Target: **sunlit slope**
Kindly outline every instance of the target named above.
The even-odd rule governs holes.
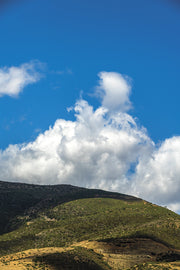
[[[148,251],[143,251],[139,249],[134,252],[136,250],[131,250],[131,253],[124,252],[120,253],[115,252],[114,246],[104,242],[90,241],[85,241],[76,243],[72,246],[61,248],[54,247],[38,249],[31,249],[26,251],[4,256],[0,258],[0,269],[3,270],[50,270],[67,270],[71,269],[76,270],[106,270],[110,269],[115,270],[125,269],[138,270],[169,270],[171,269],[176,270],[180,270],[180,262],[177,261],[173,262],[160,261],[156,261],[157,257],[148,255]],[[164,249],[169,250],[164,246],[159,244],[160,252]]]
[[[88,189],[74,186],[70,185],[35,185],[30,184],[16,183],[0,181],[0,234],[6,233],[18,228],[20,226],[21,226],[23,221],[22,216],[29,217],[29,221],[30,220],[37,217],[41,211],[54,207],[62,203],[70,201],[77,199],[88,198],[101,197],[112,198],[130,201],[140,200],[140,199],[127,195],[113,192],[109,192],[101,190],[95,189]],[[20,218],[17,217],[20,216]]]
[[[46,210],[39,213],[39,217],[34,219],[29,220],[29,217],[21,217],[24,224],[18,229],[12,232],[0,236],[0,251],[1,255],[33,248],[52,247],[60,247],[67,246],[74,243],[85,240],[95,240],[109,242],[119,245],[122,239],[148,238],[162,243],[170,247],[180,249],[180,216],[164,208],[142,201],[128,201],[106,198],[92,198],[90,199],[81,199],[68,202]]]
[[[53,248],[35,249],[31,249],[24,252],[15,253],[8,256],[4,256],[0,258],[0,269],[3,270],[35,270],[33,269],[40,270],[67,270],[71,269],[78,270],[105,270],[112,269],[103,258],[103,255],[97,253],[92,250],[76,246],[78,247],[60,248]]]

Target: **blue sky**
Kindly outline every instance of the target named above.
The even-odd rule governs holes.
[[[67,111],[68,107],[73,107],[76,101],[80,99],[86,100],[95,110],[104,106],[108,108],[106,97],[98,94],[97,84],[108,97],[109,89],[106,81],[108,74],[98,75],[100,71],[111,72],[113,83],[117,78],[117,84],[125,83],[123,77],[131,86],[130,93],[126,94],[127,102],[131,103],[131,108],[121,113],[126,113],[135,120],[139,128],[144,126],[147,130],[146,135],[156,149],[152,151],[150,155],[160,154],[162,148],[156,148],[163,145],[169,137],[179,139],[180,129],[179,121],[180,109],[179,103],[180,97],[180,71],[179,67],[180,59],[180,6],[177,1],[149,0],[111,0],[85,1],[79,0],[75,1],[71,0],[62,1],[56,0],[49,1],[45,0],[21,0],[10,3],[1,8],[0,17],[0,67],[3,83],[0,88],[5,87],[4,79],[10,68],[14,67],[22,69],[24,64],[33,66],[31,82],[27,82],[20,87],[21,91],[16,95],[1,94],[0,101],[0,147],[6,154],[9,145],[17,146],[22,151],[20,144],[37,142],[37,136],[42,135],[59,119],[77,121],[73,111]],[[27,180],[29,176],[18,176],[10,172],[10,176],[5,175],[4,180],[14,179],[18,181]],[[158,203],[180,206],[179,202],[168,199],[158,201]],[[131,174],[129,167],[136,167],[138,162],[136,158],[131,161],[127,171]],[[116,189],[116,184],[101,186],[106,189]],[[148,199],[146,192],[142,191],[140,195]],[[33,182],[45,183],[37,177]],[[179,140],[172,143],[179,146]],[[85,181],[84,186],[90,186]],[[171,198],[175,195],[172,190]],[[136,183],[137,179],[130,179]],[[127,187],[123,190],[128,193]],[[134,190],[130,193],[136,194]],[[154,197],[149,198],[155,201]],[[38,76],[35,80],[33,76]],[[123,186],[118,186],[119,190]]]
[[[123,1],[115,0],[111,1],[66,1],[29,0],[16,2],[17,4],[8,5],[1,13],[0,20],[1,45],[0,66],[18,66],[26,62],[37,59],[47,65],[43,78],[39,83],[27,87],[19,98],[13,100],[8,97],[0,98],[1,116],[0,130],[1,136],[1,148],[7,147],[11,143],[17,143],[31,140],[35,131],[40,129],[45,130],[59,117],[69,118],[66,112],[66,107],[72,106],[82,90],[84,95],[93,104],[98,101],[87,95],[92,92],[97,80],[97,73],[101,71],[114,71],[129,75],[133,81],[132,100],[134,107],[131,113],[139,118],[140,123],[146,127],[150,135],[156,142],[163,139],[180,133],[179,119],[180,109],[178,105],[180,94],[179,66],[180,60],[180,37],[179,33],[180,25],[180,7],[172,2],[149,0],[145,1],[141,0],[135,1],[131,0]],[[62,75],[55,74],[58,71],[64,71]]]

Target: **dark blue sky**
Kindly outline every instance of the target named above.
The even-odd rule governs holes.
[[[141,125],[146,127],[151,138],[156,142],[180,133],[180,127],[179,123],[180,109],[179,103],[180,95],[180,7],[175,1],[151,0],[123,0],[93,0],[89,1],[83,0],[68,0],[64,1],[54,0],[22,0],[8,5],[1,10],[0,17],[0,68],[15,66],[34,60],[44,63],[43,72],[44,76],[38,83],[27,86],[17,99],[6,96],[0,97],[0,148],[4,149],[10,144],[21,143],[31,141],[36,137],[38,132],[48,129],[49,125],[53,125],[57,118],[70,119],[74,116],[65,109],[73,105],[83,90],[83,97],[96,108],[100,102],[91,95],[97,83],[97,74],[101,71],[114,71],[131,76],[133,86],[131,98],[133,104],[133,108],[130,113],[138,118]]]

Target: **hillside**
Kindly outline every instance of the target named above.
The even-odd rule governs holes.
[[[1,218],[0,223],[0,234],[5,233],[17,228],[21,225],[21,219],[15,218],[18,216],[27,216],[31,219],[36,217],[40,211],[54,207],[65,202],[71,201],[76,199],[102,197],[120,199],[130,201],[140,200],[140,199],[130,196],[118,193],[109,192],[96,189],[89,189],[68,185],[33,185],[29,184],[19,183],[6,182],[0,181],[0,214]]]
[[[66,185],[52,186],[41,186],[1,182],[0,196],[1,200],[1,216],[5,215],[8,222],[8,227],[2,218],[1,220],[2,235],[0,237],[0,269],[4,270],[10,269],[83,269],[179,269],[178,260],[180,260],[180,216],[169,210],[131,196],[99,190],[93,190]],[[3,230],[10,231],[3,234]],[[139,265],[134,268],[134,265]],[[8,210],[10,214],[8,217]]]

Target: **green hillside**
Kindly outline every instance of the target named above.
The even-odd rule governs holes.
[[[19,227],[22,223],[21,218],[17,219],[16,216],[27,216],[31,219],[37,217],[39,212],[43,210],[48,209],[65,202],[71,201],[76,199],[87,198],[101,197],[121,199],[126,201],[131,201],[140,200],[140,199],[130,196],[118,193],[104,191],[96,189],[89,189],[77,187],[69,185],[33,185],[29,184],[17,183],[6,182],[0,181],[0,217],[1,215],[0,224],[0,234],[2,234],[13,230]]]
[[[6,216],[7,225],[1,218],[0,253],[1,256],[33,249],[36,255],[30,255],[32,266],[33,268],[37,264],[47,264],[50,266],[41,269],[127,269],[133,267],[134,264],[138,264],[140,268],[132,268],[135,269],[145,269],[145,262],[147,269],[157,269],[149,267],[150,262],[162,263],[180,260],[180,216],[167,209],[127,195],[96,190],[85,189],[66,185],[54,186],[39,186],[9,183],[1,184],[3,187],[0,192],[1,204],[1,216]],[[38,250],[43,248],[62,248],[61,252],[53,252],[40,255]],[[74,267],[70,268],[65,267],[66,262]],[[3,234],[3,230],[8,232]],[[64,264],[64,268],[59,266]],[[52,265],[53,261],[56,265]]]
[[[3,254],[20,251],[32,248],[38,248],[55,246],[57,247],[66,246],[78,241],[88,240],[111,241],[115,243],[120,239],[125,238],[139,238],[144,237],[152,239],[165,244],[168,246],[180,249],[180,228],[180,216],[164,208],[160,207],[141,201],[130,202],[107,198],[94,198],[90,199],[82,199],[69,202],[56,206],[56,207],[39,213],[39,217],[31,220],[27,216],[19,217],[24,224],[16,230],[0,236],[0,253]]]

